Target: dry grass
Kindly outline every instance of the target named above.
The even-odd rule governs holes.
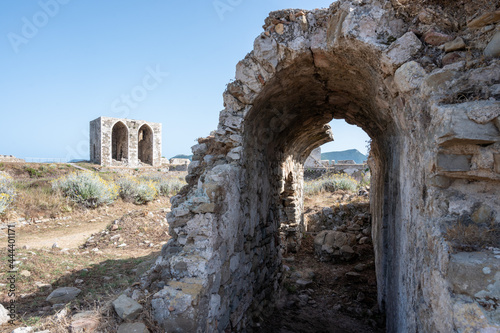
[[[53,191],[50,182],[46,180],[22,180],[16,182],[16,187],[18,194],[12,208],[16,212],[27,219],[36,218],[43,216],[53,218],[60,216],[72,211],[75,207],[74,203],[63,197],[60,193]]]
[[[500,247],[500,227],[494,222],[488,225],[480,225],[473,223],[465,223],[459,220],[458,223],[447,228],[445,235],[446,240],[449,241],[454,251],[461,252],[463,251],[468,252],[479,251],[487,247]]]

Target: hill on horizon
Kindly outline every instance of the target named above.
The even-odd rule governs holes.
[[[332,160],[336,161],[345,160],[353,160],[358,164],[360,164],[367,160],[368,156],[363,154],[356,149],[349,149],[351,150],[340,151],[326,152],[321,154],[321,159],[324,160]]]
[[[183,159],[189,159],[191,162],[192,158],[193,155],[189,155],[179,154],[175,156],[170,158],[170,159],[174,158]]]
[[[333,160],[337,161],[342,160],[354,160],[358,164],[360,164],[367,160],[368,156],[363,154],[356,149],[349,149],[351,150],[326,152],[321,154],[321,160]],[[192,160],[192,155],[179,154],[171,158],[187,159]]]

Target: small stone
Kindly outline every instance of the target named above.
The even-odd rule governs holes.
[[[172,306],[169,306],[168,309],[171,313],[172,312],[176,309]]]
[[[94,332],[99,325],[99,320],[93,311],[87,311],[75,314],[72,318],[72,321],[70,326],[71,332],[76,332],[80,333],[89,332]]]
[[[81,284],[85,281],[81,279],[80,279],[76,279],[75,282],[75,284]]]
[[[364,264],[359,264],[355,266],[354,269],[355,270],[358,272],[361,272],[365,270],[367,266]]]
[[[39,290],[43,291],[50,290],[52,289],[52,285],[50,284],[42,283],[40,282],[36,282],[35,284]]]
[[[142,323],[125,323],[120,325],[118,329],[118,333],[149,333],[149,331],[146,326]]]
[[[280,23],[276,25],[275,28],[276,33],[279,33],[277,34],[282,35],[284,32],[284,25],[281,23]]]
[[[306,287],[312,284],[314,282],[310,280],[300,279],[299,279],[295,282],[298,286],[302,287]]]
[[[479,28],[483,27],[487,25],[493,24],[499,21],[500,21],[500,10],[497,10],[497,11],[485,13],[469,22],[467,25],[470,28]]]
[[[52,304],[57,304],[68,303],[77,297],[81,292],[81,290],[77,288],[73,287],[62,287],[64,288],[59,288],[55,290],[47,297],[46,301]]]
[[[442,61],[443,66],[449,65],[460,61],[463,59],[462,55],[458,52],[452,52],[443,56]]]
[[[31,275],[32,274],[28,271],[26,270],[24,270],[20,272],[20,275],[26,277],[30,277]]]
[[[368,237],[362,237],[359,241],[359,243],[360,245],[367,244],[370,242],[370,238]]]
[[[56,243],[55,242],[52,246],[53,249],[58,248],[59,248],[58,244]]]
[[[460,50],[465,48],[465,43],[461,37],[458,37],[451,41],[444,44],[444,48],[445,52],[450,52]]]
[[[346,276],[347,277],[354,278],[358,278],[362,275],[361,274],[354,272],[349,272],[345,274]]]
[[[490,222],[492,217],[492,210],[489,206],[482,204],[479,208],[475,210],[471,216],[471,218],[474,222],[479,224],[484,223]]]
[[[115,310],[119,317],[125,320],[133,320],[137,318],[141,312],[143,307],[138,303],[132,299],[122,294],[112,303]]]
[[[491,274],[491,268],[489,267],[484,267],[483,270],[482,270],[485,275]]]
[[[0,325],[2,325],[8,322],[10,319],[9,315],[9,311],[3,307],[4,306],[0,304]]]
[[[111,231],[115,231],[119,229],[119,226],[115,224],[113,224],[111,228]]]
[[[500,31],[497,31],[494,35],[491,40],[488,44],[484,51],[484,55],[487,57],[499,57],[500,55]]]
[[[452,40],[453,38],[452,36],[442,33],[437,32],[432,30],[431,30],[424,34],[423,38],[425,43],[435,46],[439,46],[443,44]]]
[[[31,333],[33,332],[33,328],[31,327],[22,327],[14,329],[11,333]]]

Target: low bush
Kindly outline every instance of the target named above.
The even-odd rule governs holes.
[[[358,182],[353,178],[347,175],[343,174],[337,175],[327,175],[315,180],[304,182],[304,195],[314,195],[318,194],[322,192],[335,192],[339,190],[350,191],[355,191],[358,186]]]
[[[97,207],[104,204],[110,204],[118,197],[118,187],[114,184],[106,181],[99,177],[96,173],[88,172],[78,172],[60,178],[52,182],[52,189],[59,191],[65,196],[69,198],[73,201],[88,207]]]
[[[14,200],[16,193],[14,188],[12,179],[7,173],[0,171],[0,214],[5,213],[8,207]]]
[[[154,182],[150,180],[140,179],[128,177],[118,179],[117,183],[120,189],[120,195],[123,200],[133,202],[137,204],[144,204],[153,200],[158,196],[158,191]]]
[[[153,176],[146,176],[140,177],[145,180],[153,182],[159,194],[163,196],[171,196],[177,194],[180,190],[186,183],[185,181],[179,178],[171,178],[159,175],[155,175]]]

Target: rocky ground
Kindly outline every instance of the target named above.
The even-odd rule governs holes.
[[[370,226],[370,221],[368,199],[342,193],[336,193],[317,198],[306,200],[306,204],[319,204],[319,206],[306,207],[306,220],[309,224],[309,228],[317,231],[306,233],[299,251],[293,254],[286,254],[283,259],[285,272],[284,287],[277,303],[277,309],[261,326],[263,332],[275,333],[348,332],[385,332],[384,316],[378,309],[373,247],[367,230]]]

